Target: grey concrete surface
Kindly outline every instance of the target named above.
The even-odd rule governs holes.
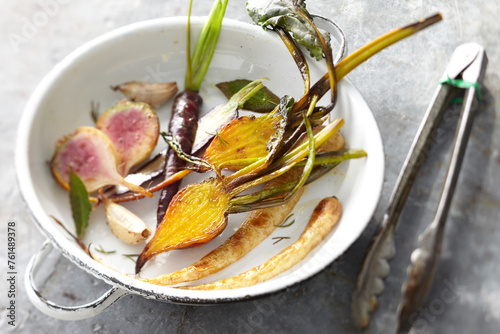
[[[500,116],[500,53],[498,40],[500,33],[500,0],[453,1],[449,0],[373,1],[353,0],[336,1],[322,0],[307,0],[308,10],[331,18],[344,29],[350,52],[385,32],[438,12],[443,13],[443,22],[386,50],[348,76],[366,99],[378,122],[385,146],[386,170],[383,192],[377,209],[367,229],[348,251],[318,275],[275,295],[254,300],[214,306],[192,306],[163,303],[132,295],[125,297],[97,317],[75,322],[60,321],[46,316],[33,307],[27,297],[23,283],[25,266],[44,240],[32,223],[23,205],[16,181],[14,155],[17,126],[28,98],[42,78],[64,57],[80,45],[110,30],[135,22],[167,16],[187,15],[187,1],[159,0],[76,0],[2,0],[0,4],[0,80],[1,84],[0,97],[0,185],[0,332],[28,333],[358,333],[351,320],[350,304],[356,278],[363,258],[381,219],[404,159],[443,70],[456,46],[465,42],[476,42],[485,46],[489,59],[481,108],[477,114],[450,214],[439,268],[428,298],[413,320],[413,333],[497,333],[500,326]],[[451,121],[441,126],[442,136],[423,168],[411,193],[397,231],[397,253],[391,264],[392,270],[366,333],[392,333],[396,327],[396,313],[411,251],[417,244],[416,237],[432,218],[444,175],[455,126]],[[87,274],[58,254],[53,254],[43,278],[47,297],[66,305],[77,305],[90,301],[108,289],[106,284]],[[17,236],[16,326],[8,325],[7,256],[6,241],[8,221],[15,221]],[[249,22],[243,0],[230,0],[226,17]],[[194,15],[206,15],[213,1],[195,1]],[[457,107],[452,107],[449,119],[456,119]],[[36,23],[35,29],[25,28]]]

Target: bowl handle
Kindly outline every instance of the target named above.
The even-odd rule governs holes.
[[[100,313],[119,299],[128,293],[126,291],[117,287],[113,287],[107,291],[97,299],[89,303],[78,306],[62,306],[55,303],[44,298],[38,290],[34,281],[34,277],[38,270],[41,262],[46,258],[53,248],[52,244],[47,240],[36,254],[31,259],[26,270],[25,281],[25,285],[28,297],[35,307],[45,314],[58,319],[67,320],[79,320],[91,317]]]

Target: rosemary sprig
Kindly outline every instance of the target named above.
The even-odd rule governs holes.
[[[224,147],[228,145],[228,142],[221,137],[223,136],[220,136],[219,131],[217,131],[213,134],[214,133],[205,132],[208,134],[212,136],[213,136],[217,137],[222,148],[223,147]]]
[[[140,254],[123,254],[121,255],[129,259],[135,263],[136,261],[135,257],[136,258],[140,256]]]
[[[276,240],[273,244],[273,245],[276,244],[281,241],[286,239],[290,239],[290,237],[274,237],[271,239]]]
[[[117,252],[114,250],[108,251],[103,249],[102,245],[99,245],[99,248],[95,247],[95,250],[100,253],[105,254],[112,254]]]
[[[295,223],[295,219],[294,219],[289,223],[285,223],[295,215],[293,213],[286,217],[284,221],[277,225],[273,225],[280,228],[282,228],[289,227]]]

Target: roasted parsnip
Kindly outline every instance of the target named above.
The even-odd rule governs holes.
[[[264,263],[238,275],[214,282],[200,285],[180,288],[199,290],[221,290],[239,288],[254,285],[263,282],[272,278],[291,268],[307,256],[327,235],[337,223],[340,218],[342,210],[340,203],[336,197],[327,197],[319,202],[314,211],[304,231],[297,241],[269,260]]]

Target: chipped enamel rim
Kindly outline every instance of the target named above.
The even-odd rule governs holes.
[[[35,224],[55,248],[79,267],[113,286],[112,290],[120,293],[107,293],[116,299],[125,293],[135,293],[147,298],[170,302],[190,304],[210,304],[242,300],[265,295],[281,290],[314,275],[323,269],[347,249],[359,236],[369,222],[378,203],[383,182],[384,172],[384,155],[381,137],[374,117],[360,94],[348,80],[344,79],[339,85],[339,108],[347,123],[356,123],[352,130],[346,129],[347,133],[353,132],[352,138],[370,137],[362,142],[369,155],[367,159],[354,165],[364,171],[362,175],[357,175],[356,182],[367,184],[363,191],[356,191],[356,195],[363,204],[363,210],[356,212],[347,238],[341,242],[330,242],[330,238],[321,244],[305,261],[307,266],[303,265],[289,274],[281,275],[274,279],[254,286],[232,290],[208,291],[184,290],[147,284],[113,270],[91,259],[64,230],[55,224],[46,209],[48,197],[54,195],[49,192],[41,192],[43,180],[39,175],[51,177],[45,162],[49,158],[55,141],[43,144],[43,139],[50,131],[52,110],[44,110],[41,106],[56,95],[54,88],[61,77],[75,70],[75,66],[105,53],[107,48],[126,44],[128,39],[134,37],[148,38],[150,34],[167,33],[171,30],[185,29],[186,18],[178,17],[142,22],[121,28],[104,35],[82,46],[69,55],[44,78],[31,97],[24,112],[19,128],[16,151],[16,166],[19,184],[24,202]],[[265,43],[281,43],[276,36],[255,26],[237,21],[225,19],[222,30],[251,37]],[[192,18],[193,31],[202,25],[204,18]],[[43,311],[44,306],[33,300],[41,297],[36,293],[30,293],[30,299]],[[78,318],[61,311],[58,317],[70,319]],[[233,43],[222,36],[218,43]],[[32,282],[27,281],[27,289],[35,289]],[[96,308],[95,312],[84,316],[91,316],[103,310]],[[31,263],[29,268],[30,276],[35,264]],[[348,206],[349,212],[356,211]],[[357,113],[350,113],[354,108]]]

